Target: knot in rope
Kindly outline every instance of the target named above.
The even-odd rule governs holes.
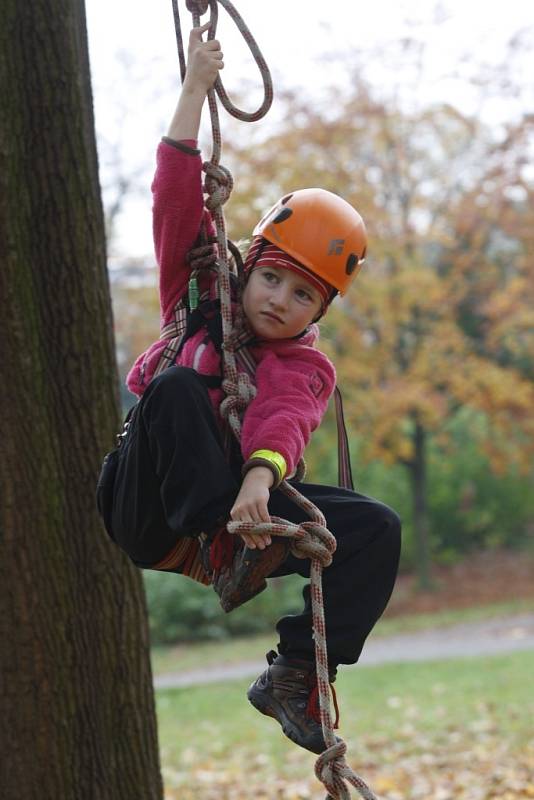
[[[203,164],[203,169],[206,174],[206,178],[204,182],[204,187],[208,197],[205,202],[206,207],[212,211],[226,203],[229,198],[233,188],[233,178],[229,170],[224,166],[208,161]]]
[[[209,5],[209,0],[186,0],[186,6],[190,13],[195,14],[195,13],[201,16],[207,12]]]
[[[307,521],[302,523],[298,527],[298,534],[287,533],[290,535],[295,535],[295,540],[292,545],[291,551],[297,558],[304,559],[308,558],[313,559],[319,562],[323,568],[328,567],[332,562],[332,556],[336,549],[336,542],[335,538],[325,526],[313,521]]]
[[[222,387],[225,397],[220,406],[220,412],[223,419],[228,421],[237,437],[239,438],[241,426],[241,419],[247,407],[256,394],[256,389],[249,377],[246,373],[238,372],[235,379],[226,377],[222,383]]]
[[[312,521],[308,521],[301,523],[293,523],[273,515],[270,522],[264,522],[260,523],[231,521],[227,524],[227,528],[230,533],[244,534],[268,534],[274,536],[286,537],[294,540],[291,547],[292,554],[301,559],[308,558],[317,561],[323,569],[332,563],[332,554],[336,548],[336,541],[334,537],[324,526]]]
[[[347,781],[356,788],[361,797],[365,800],[378,800],[367,784],[350,768],[344,757],[347,749],[345,741],[340,739],[321,754],[317,760],[314,769],[316,776],[323,784],[328,792],[327,800],[350,800],[350,792],[344,781]]]
[[[232,522],[228,523],[228,530],[233,533],[265,533],[275,536],[280,536],[294,539],[291,549],[294,556],[301,559],[307,558],[316,561],[321,568],[328,567],[332,561],[332,556],[336,549],[336,540],[329,530],[322,524],[316,521],[307,521],[300,523],[293,523],[273,515],[270,522],[258,523],[248,523]]]

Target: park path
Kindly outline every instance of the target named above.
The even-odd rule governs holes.
[[[453,626],[383,637],[369,637],[359,662],[363,667],[395,662],[436,660],[487,655],[496,655],[521,650],[534,650],[534,614],[523,614],[510,617],[458,624]],[[176,674],[161,674],[154,679],[156,689],[178,688],[244,678],[254,677],[264,669],[266,663],[264,657],[232,665],[191,670]]]

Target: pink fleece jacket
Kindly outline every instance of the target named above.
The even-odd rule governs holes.
[[[286,460],[288,476],[292,474],[308,443],[312,432],[320,423],[335,385],[335,370],[329,359],[314,346],[318,337],[318,326],[312,325],[307,333],[297,340],[260,340],[249,349],[256,362],[256,396],[247,409],[243,418],[241,448],[245,462],[255,450],[266,449],[280,452]],[[162,141],[157,150],[157,168],[152,186],[153,198],[153,229],[156,255],[160,271],[159,281],[162,328],[172,320],[174,307],[187,290],[190,271],[185,257],[197,239],[204,210],[201,177],[202,162],[200,156],[186,153]],[[220,357],[211,341],[205,342],[206,330],[200,330],[187,341],[176,363],[183,366],[192,367],[202,375],[220,375]],[[128,389],[138,396],[142,395],[152,376],[168,340],[160,338],[138,357],[127,378]],[[223,397],[222,389],[209,389],[210,398],[219,420],[219,407]],[[201,286],[201,291],[215,286]]]

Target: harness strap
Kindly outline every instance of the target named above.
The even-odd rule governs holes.
[[[348,437],[345,423],[342,396],[337,384],[334,391],[334,398],[338,439],[338,486],[348,489],[354,490],[353,478],[351,464]]]
[[[161,330],[160,335],[160,339],[170,339],[162,353],[154,372],[154,377],[158,376],[162,371],[174,364],[187,327],[188,310],[183,301],[181,299],[174,308],[174,319]]]

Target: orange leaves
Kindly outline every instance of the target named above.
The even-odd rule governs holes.
[[[508,282],[505,291],[493,294],[482,306],[488,320],[487,344],[492,353],[498,354],[504,349],[510,353],[513,358],[523,358],[531,363],[534,356],[534,278],[531,273],[531,267],[522,275],[518,275]]]
[[[488,416],[492,430],[491,441],[486,448],[496,469],[502,469],[504,463],[527,464],[534,445],[534,425],[531,419],[534,406],[534,385],[522,371],[520,358],[527,364],[527,352],[532,355],[534,316],[523,277],[511,279],[509,291],[501,292],[496,284],[480,300],[476,292],[476,276],[470,275],[468,284],[461,269],[442,276],[431,267],[413,263],[390,275],[367,275],[356,284],[355,291],[341,302],[332,319],[335,332],[328,343],[329,351],[335,361],[340,382],[348,395],[347,414],[354,428],[363,432],[367,441],[364,456],[392,461],[410,458],[411,420],[414,414],[427,431],[439,436],[447,416],[464,404]]]

